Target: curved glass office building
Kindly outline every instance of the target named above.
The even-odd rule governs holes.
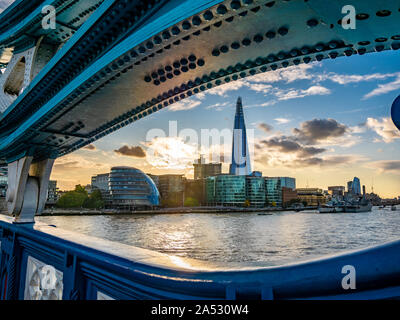
[[[111,170],[109,180],[109,185],[112,203],[112,206],[131,210],[139,207],[153,207],[159,205],[159,192],[153,180],[140,170],[132,167],[113,167]]]

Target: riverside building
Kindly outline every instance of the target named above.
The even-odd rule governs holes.
[[[168,174],[164,175],[158,175],[158,183],[161,199],[161,205],[165,207],[183,207],[184,203],[185,177],[181,174]]]
[[[195,180],[200,179],[204,179],[210,176],[215,176],[222,173],[222,163],[205,163],[205,160],[201,155],[200,158],[196,160],[195,161],[193,165],[194,167],[194,178]]]
[[[266,177],[265,180],[266,200],[268,205],[276,206],[280,207],[286,202],[291,200],[296,195],[293,193],[289,190],[296,190],[296,179],[289,177]],[[283,199],[283,188],[285,188],[285,199]]]
[[[116,208],[127,210],[134,210],[138,208],[151,208],[159,205],[159,198],[160,196],[156,186],[152,179],[140,170],[132,167],[121,166],[121,167],[112,167],[109,178],[109,187],[111,196],[112,206]]]
[[[298,188],[297,191],[298,197],[301,201],[306,202],[308,206],[318,206],[326,203],[326,197],[324,194],[323,190],[318,188]]]
[[[266,202],[265,181],[263,177],[261,176],[246,176],[246,192],[248,204],[252,207],[264,207]]]
[[[221,174],[213,177],[208,177],[206,183],[206,189],[207,201],[208,205],[217,206],[244,206],[246,202],[246,176],[242,175]]]

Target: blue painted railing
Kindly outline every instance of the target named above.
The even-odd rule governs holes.
[[[366,249],[295,264],[278,267],[229,269],[210,263],[170,256],[118,243],[86,236],[39,223],[32,225],[14,225],[11,218],[0,215],[0,234],[1,248],[0,261],[1,299],[25,299],[35,297],[71,299],[314,299],[379,299],[400,297],[400,241],[392,242]],[[355,289],[343,289],[342,280],[346,275],[342,273],[343,266],[353,266],[356,273]],[[55,269],[58,280],[57,287],[53,293],[46,289],[46,273]]]

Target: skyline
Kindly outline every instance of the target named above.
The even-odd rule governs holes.
[[[331,60],[288,68],[253,76],[209,90],[175,104],[112,134],[79,151],[56,160],[54,170],[51,178],[58,181],[61,189],[72,189],[75,184],[88,184],[92,175],[108,171],[114,165],[127,165],[136,167],[147,173],[159,174],[170,173],[181,173],[193,177],[193,161],[198,157],[197,146],[186,143],[179,137],[159,137],[146,142],[146,134],[150,129],[159,128],[168,133],[169,121],[177,121],[178,132],[186,128],[191,128],[199,132],[203,129],[232,129],[237,96],[242,96],[247,127],[254,130],[254,140],[249,142],[256,154],[253,170],[262,171],[264,176],[292,176],[296,178],[299,187],[313,186],[325,189],[330,185],[345,185],[348,180],[357,175],[370,193],[372,184],[376,193],[386,198],[397,197],[400,193],[400,149],[400,133],[394,126],[390,118],[390,108],[400,89],[400,73],[392,70],[399,70],[398,52],[388,52],[344,59]],[[223,172],[229,172],[229,163],[223,163]],[[224,141],[227,147],[231,149],[231,141]]]

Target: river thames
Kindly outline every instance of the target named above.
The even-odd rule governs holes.
[[[36,217],[37,221],[80,233],[173,255],[215,262],[223,262],[240,265],[259,265],[270,266],[284,264],[313,258],[329,254],[367,247],[400,238],[400,208],[396,211],[390,211],[391,208],[379,209],[375,206],[372,212],[335,214],[318,214],[314,211],[294,212],[278,212],[271,215],[260,215],[256,213],[186,214],[150,214],[115,216],[74,216]]]

